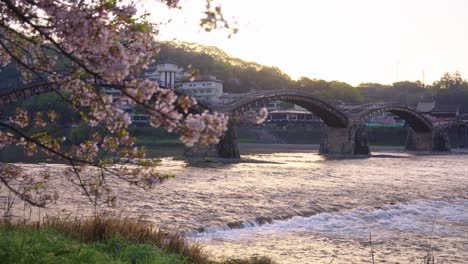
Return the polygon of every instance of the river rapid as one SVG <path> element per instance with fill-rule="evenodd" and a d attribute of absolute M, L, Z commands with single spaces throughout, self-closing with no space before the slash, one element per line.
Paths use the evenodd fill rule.
<path fill-rule="evenodd" d="M 280 263 L 372 263 L 373 256 L 376 263 L 422 263 L 428 253 L 435 257 L 435 263 L 468 263 L 468 155 L 414 155 L 397 152 L 388 153 L 376 152 L 372 158 L 354 159 L 326 159 L 314 153 L 302 153 L 247 154 L 243 158 L 252 161 L 233 164 L 204 163 L 192 164 L 170 158 L 163 159 L 160 171 L 176 174 L 176 177 L 148 191 L 118 183 L 113 183 L 120 196 L 118 207 L 112 210 L 127 216 L 184 232 L 189 240 L 200 244 L 217 257 L 244 257 L 256 254 L 269 256 Z M 32 172 L 46 168 L 54 175 L 53 183 L 60 192 L 61 199 L 42 214 L 64 214 L 85 215 L 91 213 L 90 205 L 77 193 L 61 175 L 64 165 L 44 164 L 20 164 Z M 17 217 L 26 213 L 16 210 Z"/>

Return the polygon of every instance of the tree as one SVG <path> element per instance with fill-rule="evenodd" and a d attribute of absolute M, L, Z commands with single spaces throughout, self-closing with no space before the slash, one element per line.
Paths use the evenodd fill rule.
<path fill-rule="evenodd" d="M 357 103 L 361 103 L 363 102 L 363 98 L 359 91 L 354 87 L 348 84 L 348 83 L 336 81 L 331 81 L 330 84 L 329 91 L 330 95 L 329 97 L 338 99 L 346 102 Z"/>
<path fill-rule="evenodd" d="M 443 105 L 460 106 L 464 112 L 468 110 L 468 82 L 463 78 L 459 72 L 455 72 L 452 76 L 449 72 L 444 74 L 439 81 L 434 82 L 431 88 L 434 94 L 434 98 L 436 99 L 437 103 Z"/>
<path fill-rule="evenodd" d="M 439 81 L 434 82 L 433 87 L 436 91 L 443 89 L 456 90 L 460 90 L 467 89 L 468 87 L 468 82 L 466 82 L 466 80 L 462 78 L 461 74 L 457 70 L 452 76 L 451 74 L 447 72 L 443 75 Z"/>
<path fill-rule="evenodd" d="M 365 97 L 366 101 L 375 102 L 393 102 L 411 106 L 416 106 L 418 102 L 427 98 L 431 98 L 430 90 L 424 88 L 422 84 L 418 81 L 414 82 L 408 81 L 400 81 L 402 82 L 397 82 L 390 85 L 384 85 L 376 83 L 363 83 L 358 86 L 358 88 Z"/>
<path fill-rule="evenodd" d="M 339 100 L 344 101 L 350 103 L 360 103 L 364 100 L 359 90 L 352 86 L 344 82 L 335 81 L 329 82 L 323 80 L 315 79 L 311 79 L 304 77 L 300 77 L 294 85 L 294 86 L 300 89 L 304 89 L 309 92 L 321 97 L 333 100 Z"/>
<path fill-rule="evenodd" d="M 392 92 L 391 97 L 392 95 L 392 101 L 401 103 L 406 105 L 415 106 L 417 105 L 417 103 L 429 95 L 429 91 L 423 87 L 423 85 L 418 80 L 417 82 L 403 81 L 399 82 L 393 83 Z"/>
<path fill-rule="evenodd" d="M 64 148 L 65 140 L 46 128 L 55 127 L 60 114 L 54 110 L 30 112 L 18 107 L 7 121 L 0 121 L 0 148 L 12 145 L 21 146 L 28 155 L 40 152 L 62 159 L 71 165 L 66 172 L 86 196 L 95 204 L 115 201 L 116 196 L 107 184 L 107 178 L 111 177 L 143 187 L 149 187 L 162 180 L 165 176 L 158 173 L 152 160 L 144 159 L 144 150 L 135 147 L 135 141 L 127 130 L 130 124 L 130 117 L 100 88 L 104 86 L 119 89 L 124 98 L 133 105 L 139 105 L 149 116 L 150 125 L 178 133 L 182 141 L 188 145 L 216 143 L 226 128 L 228 119 L 222 114 L 205 112 L 196 114 L 188 112 L 196 103 L 192 98 L 176 95 L 174 91 L 159 87 L 157 83 L 138 79 L 142 72 L 152 61 L 153 54 L 159 49 L 155 38 L 158 31 L 157 25 L 149 23 L 147 11 L 139 12 L 131 1 L 105 0 L 77 1 L 73 0 L 0 0 L 0 66 L 13 65 L 20 71 L 24 84 L 37 80 L 47 84 L 56 96 L 68 104 L 71 110 L 78 114 L 82 126 L 97 128 L 81 142 Z M 32 175 L 13 165 L 0 164 L 0 183 L 23 200 L 34 206 L 43 206 L 57 198 L 47 190 L 48 175 Z M 218 28 L 227 28 L 231 33 L 235 31 L 223 17 L 220 6 L 214 6 L 207 0 L 205 17 L 199 24 L 207 31 Z M 180 8 L 177 0 L 157 0 L 172 8 Z"/>

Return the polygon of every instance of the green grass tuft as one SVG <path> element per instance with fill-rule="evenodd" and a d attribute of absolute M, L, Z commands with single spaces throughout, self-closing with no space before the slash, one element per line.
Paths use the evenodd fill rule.
<path fill-rule="evenodd" d="M 69 237 L 50 230 L 29 230 L 25 229 L 21 230 L 13 228 L 0 228 L 0 263 L 30 263 L 32 264 L 41 263 L 133 263 L 182 264 L 189 263 L 188 258 L 177 254 L 166 253 L 149 244 L 138 244 L 132 243 L 118 236 L 102 242 L 87 243 L 79 242 Z"/>
<path fill-rule="evenodd" d="M 14 224 L 7 222 L 0 222 L 0 264 L 9 263 L 39 264 L 44 263 L 93 263 L 98 264 L 105 263 L 182 264 L 269 264 L 273 262 L 267 258 L 261 257 L 253 257 L 249 259 L 232 259 L 219 262 L 214 260 L 196 244 L 189 244 L 181 234 L 168 232 L 160 229 L 128 219 L 110 218 L 96 216 L 91 218 L 68 220 L 57 218 L 46 218 L 42 223 L 33 223 L 19 222 Z"/>

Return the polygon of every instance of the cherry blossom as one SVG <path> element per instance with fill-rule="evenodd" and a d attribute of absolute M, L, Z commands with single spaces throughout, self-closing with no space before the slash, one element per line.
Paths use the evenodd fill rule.
<path fill-rule="evenodd" d="M 24 109 L 18 108 L 17 107 L 16 112 L 11 118 L 10 116 L 10 122 L 22 128 L 23 128 L 29 125 L 29 118 L 27 113 Z"/>
<path fill-rule="evenodd" d="M 4 67 L 10 63 L 11 59 L 10 55 L 6 52 L 4 50 L 0 49 L 0 66 Z"/>
<path fill-rule="evenodd" d="M 268 110 L 264 107 L 263 107 L 258 110 L 251 109 L 242 113 L 236 113 L 236 119 L 240 122 L 242 122 L 250 124 L 260 124 L 264 122 L 268 117 Z"/>
<path fill-rule="evenodd" d="M 157 35 L 159 25 L 150 23 L 146 12 L 138 12 L 133 1 L 115 1 L 93 0 L 84 1 L 64 0 L 0 0 L 0 66 L 12 64 L 20 71 L 23 83 L 41 80 L 79 115 L 79 125 L 87 128 L 85 139 L 73 143 L 65 137 L 55 135 L 56 122 L 60 114 L 51 109 L 46 112 L 29 113 L 20 107 L 10 116 L 7 122 L 0 121 L 0 148 L 14 145 L 22 147 L 28 156 L 41 152 L 67 162 L 70 166 L 65 172 L 71 183 L 76 186 L 95 204 L 100 200 L 115 203 L 115 194 L 106 183 L 109 177 L 144 187 L 152 186 L 167 177 L 157 172 L 157 161 L 145 158 L 144 148 L 135 145 L 136 141 L 127 130 L 131 124 L 130 115 L 122 109 L 121 101 L 127 102 L 129 106 L 139 106 L 149 117 L 149 125 L 179 134 L 182 141 L 188 146 L 196 144 L 216 144 L 227 128 L 228 117 L 220 113 L 204 112 L 196 114 L 189 111 L 196 105 L 196 100 L 184 95 L 178 95 L 174 90 L 166 89 L 151 81 L 141 79 L 142 73 L 153 61 L 158 49 Z M 33 205 L 42 206 L 58 198 L 53 193 L 47 192 L 48 175 L 31 176 L 16 167 L 0 163 L 0 182 L 23 200 Z M 222 26 L 229 28 L 218 7 L 207 5 L 207 20 L 200 21 L 206 31 Z M 103 91 L 107 88 L 115 89 L 121 93 L 120 100 L 115 100 Z M 180 8 L 178 0 L 155 0 L 173 8 Z"/>

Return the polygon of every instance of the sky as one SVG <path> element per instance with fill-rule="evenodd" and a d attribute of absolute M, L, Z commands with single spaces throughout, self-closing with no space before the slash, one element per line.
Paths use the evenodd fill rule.
<path fill-rule="evenodd" d="M 182 10 L 170 11 L 154 3 L 147 5 L 155 21 L 171 21 L 161 26 L 159 38 L 166 40 L 173 39 L 193 42 L 218 47 L 232 56 L 270 66 L 276 66 L 295 79 L 302 77 L 344 81 L 354 85 L 365 82 L 376 82 L 386 84 L 407 80 L 414 81 L 419 80 L 429 84 L 438 79 L 445 73 L 458 71 L 468 79 L 468 0 L 259 0 L 218 0 L 214 2 L 221 4 L 225 15 L 229 19 L 236 22 L 240 32 L 228 39 L 225 30 L 207 33 L 198 27 L 205 1 L 201 0 L 181 0 Z"/>

